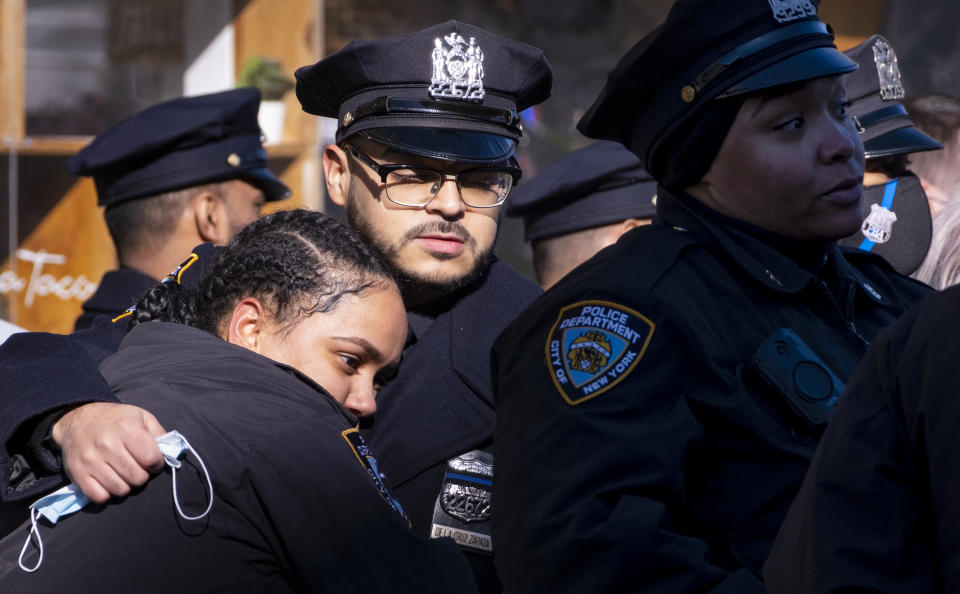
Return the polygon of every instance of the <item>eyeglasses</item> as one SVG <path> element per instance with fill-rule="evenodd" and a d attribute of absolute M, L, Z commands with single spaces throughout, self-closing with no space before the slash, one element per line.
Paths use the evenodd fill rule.
<path fill-rule="evenodd" d="M 489 208 L 501 205 L 505 200 L 511 188 L 519 179 L 521 175 L 520 169 L 512 167 L 484 167 L 465 170 L 452 174 L 426 166 L 399 164 L 380 164 L 352 145 L 346 145 L 346 149 L 359 161 L 369 167 L 379 175 L 381 182 L 385 184 L 387 198 L 398 206 L 421 207 L 429 203 L 436 195 L 447 180 L 455 180 L 462 201 L 470 208 Z"/>

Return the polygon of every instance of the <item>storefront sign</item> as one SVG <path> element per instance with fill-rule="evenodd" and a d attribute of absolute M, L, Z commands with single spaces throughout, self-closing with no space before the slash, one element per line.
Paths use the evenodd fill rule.
<path fill-rule="evenodd" d="M 96 290 L 98 284 L 88 280 L 83 274 L 75 277 L 69 275 L 58 277 L 43 271 L 46 264 L 56 264 L 61 265 L 66 263 L 66 255 L 48 253 L 43 250 L 35 251 L 20 249 L 16 252 L 17 259 L 33 264 L 29 278 L 20 277 L 12 269 L 0 273 L 0 296 L 12 293 L 24 293 L 24 307 L 31 308 L 36 297 L 53 295 L 63 300 L 77 299 L 83 301 L 89 298 Z"/>

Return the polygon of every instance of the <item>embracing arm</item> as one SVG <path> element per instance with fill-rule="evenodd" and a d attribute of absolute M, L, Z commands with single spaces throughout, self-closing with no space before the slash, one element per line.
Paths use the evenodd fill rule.
<path fill-rule="evenodd" d="M 10 501 L 32 498 L 63 483 L 59 450 L 63 449 L 63 468 L 91 499 L 102 503 L 111 495 L 125 495 L 130 486 L 141 484 L 147 479 L 146 470 L 158 469 L 162 459 L 152 437 L 164 433 L 152 415 L 134 407 L 100 404 L 118 402 L 98 369 L 99 363 L 116 349 L 126 330 L 106 320 L 98 320 L 93 328 L 67 336 L 41 333 L 26 333 L 13 336 L 0 347 L 0 461 L 0 499 Z"/>

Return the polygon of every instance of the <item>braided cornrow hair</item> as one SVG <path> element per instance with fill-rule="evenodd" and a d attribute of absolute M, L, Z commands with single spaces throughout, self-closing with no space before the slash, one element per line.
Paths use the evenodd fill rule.
<path fill-rule="evenodd" d="M 361 293 L 368 288 L 390 282 L 390 276 L 370 250 L 344 225 L 322 213 L 305 210 L 290 210 L 273 213 L 243 228 L 220 253 L 211 271 L 204 277 L 196 291 L 185 289 L 175 282 L 162 283 L 149 292 L 137 305 L 131 324 L 154 320 L 182 323 L 218 334 L 239 300 L 255 296 L 279 326 L 293 327 L 301 315 L 331 311 L 344 295 Z"/>

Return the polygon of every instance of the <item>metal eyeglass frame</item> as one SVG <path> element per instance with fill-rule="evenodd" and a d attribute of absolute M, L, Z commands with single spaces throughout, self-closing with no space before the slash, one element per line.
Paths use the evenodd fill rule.
<path fill-rule="evenodd" d="M 503 204 L 509 194 L 509 190 L 503 194 L 495 204 L 485 205 L 472 205 L 464 200 L 459 176 L 463 174 L 480 171 L 491 171 L 504 172 L 511 176 L 511 189 L 516 185 L 521 176 L 521 170 L 517 167 L 481 167 L 464 170 L 451 174 L 433 167 L 421 165 L 393 164 L 380 164 L 351 144 L 347 143 L 343 146 L 348 153 L 352 154 L 357 160 L 371 168 L 380 178 L 385 187 L 387 199 L 400 206 L 413 207 L 424 207 L 434 199 L 442 186 L 448 180 L 455 180 L 461 201 L 468 207 L 477 209 L 498 207 Z M 387 182 L 387 177 L 390 173 L 403 169 L 420 170 L 435 173 L 441 177 L 442 182 L 430 198 L 419 204 L 406 203 L 397 201 L 390 197 Z"/>

